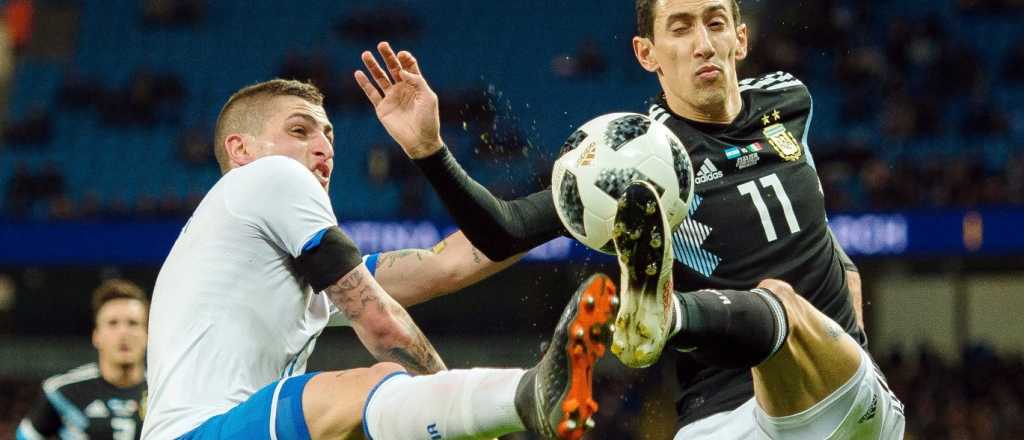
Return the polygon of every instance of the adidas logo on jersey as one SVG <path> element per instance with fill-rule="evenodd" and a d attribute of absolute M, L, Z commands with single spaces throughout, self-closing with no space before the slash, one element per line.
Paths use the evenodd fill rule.
<path fill-rule="evenodd" d="M 705 159 L 698 172 L 695 179 L 695 184 L 702 184 L 717 180 L 723 177 L 724 173 L 718 169 L 710 159 Z"/>
<path fill-rule="evenodd" d="M 85 408 L 84 413 L 87 417 L 92 418 L 104 418 L 111 417 L 107 407 L 102 401 L 97 399 L 92 402 Z"/>

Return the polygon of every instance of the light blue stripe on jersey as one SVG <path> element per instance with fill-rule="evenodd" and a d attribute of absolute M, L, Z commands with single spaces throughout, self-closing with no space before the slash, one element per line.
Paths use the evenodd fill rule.
<path fill-rule="evenodd" d="M 89 420 L 82 412 L 69 401 L 57 390 L 45 392 L 47 398 L 66 424 L 71 425 L 84 431 L 89 425 Z"/>

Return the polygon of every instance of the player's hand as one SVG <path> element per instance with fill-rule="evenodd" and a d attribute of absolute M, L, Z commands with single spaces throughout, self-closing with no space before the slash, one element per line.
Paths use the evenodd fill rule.
<path fill-rule="evenodd" d="M 370 76 L 360 70 L 355 72 L 356 81 L 374 107 L 377 116 L 386 130 L 400 145 L 409 157 L 413 159 L 423 158 L 439 150 L 443 144 L 439 133 L 440 127 L 437 95 L 431 89 L 422 76 L 416 59 L 408 51 L 401 51 L 396 55 L 387 42 L 380 42 L 377 48 L 388 70 L 386 73 L 370 51 L 363 51 L 361 58 Z"/>

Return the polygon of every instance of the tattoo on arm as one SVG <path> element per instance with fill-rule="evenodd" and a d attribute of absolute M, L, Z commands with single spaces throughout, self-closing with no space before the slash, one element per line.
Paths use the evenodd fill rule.
<path fill-rule="evenodd" d="M 839 339 L 843 332 L 836 323 L 827 317 L 822 320 L 822 323 L 828 336 L 833 339 Z"/>
<path fill-rule="evenodd" d="M 375 312 L 381 316 L 373 319 L 390 319 L 394 321 L 393 325 L 399 327 L 395 332 L 404 333 L 405 337 L 395 338 L 400 343 L 390 346 L 367 344 L 367 348 L 378 360 L 395 362 L 412 372 L 418 374 L 429 374 L 446 369 L 439 355 L 405 310 L 399 304 L 377 292 L 374 285 L 375 281 L 363 270 L 355 270 L 325 290 L 329 297 L 341 310 L 349 320 L 355 323 L 368 312 Z"/>
<path fill-rule="evenodd" d="M 472 249 L 472 253 L 474 261 L 474 263 L 479 264 L 481 263 L 481 259 L 478 251 L 475 247 L 473 248 Z"/>
<path fill-rule="evenodd" d="M 352 271 L 337 283 L 328 287 L 326 291 L 330 298 L 341 310 L 350 321 L 358 320 L 367 308 L 376 306 L 378 311 L 384 311 L 384 305 L 372 290 L 367 278 L 362 271 Z"/>
<path fill-rule="evenodd" d="M 421 254 L 428 252 L 420 249 L 406 249 L 408 250 L 403 250 L 383 253 L 379 258 L 378 263 L 378 267 L 383 267 L 392 268 L 397 261 L 414 255 L 418 261 L 423 261 L 423 255 Z"/>
<path fill-rule="evenodd" d="M 430 374 L 445 370 L 446 367 L 435 349 L 425 336 L 411 320 L 410 318 L 407 323 L 409 329 L 414 338 L 414 342 L 407 346 L 392 348 L 381 354 L 381 360 L 387 360 L 401 364 L 408 370 L 418 374 Z"/>
<path fill-rule="evenodd" d="M 445 249 L 447 245 L 447 239 L 444 239 L 433 246 L 432 251 L 434 254 L 438 254 L 442 253 Z"/>

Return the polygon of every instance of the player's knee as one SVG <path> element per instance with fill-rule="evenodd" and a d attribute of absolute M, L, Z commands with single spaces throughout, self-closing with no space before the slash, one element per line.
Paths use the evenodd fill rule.
<path fill-rule="evenodd" d="M 382 362 L 369 367 L 320 373 L 307 384 L 303 394 L 303 409 L 308 428 L 313 438 L 349 438 L 360 433 L 362 428 L 362 415 L 365 404 L 372 390 L 388 376 L 395 373 L 405 371 L 401 364 Z"/>
<path fill-rule="evenodd" d="M 379 382 L 389 375 L 394 373 L 407 371 L 401 365 L 391 362 L 380 362 L 369 367 L 369 371 L 370 381 L 375 383 Z"/>
<path fill-rule="evenodd" d="M 784 281 L 776 279 L 764 279 L 756 287 L 770 291 L 779 301 L 784 308 L 790 333 L 792 333 L 795 328 L 800 326 L 812 306 L 798 294 L 790 284 Z"/>

